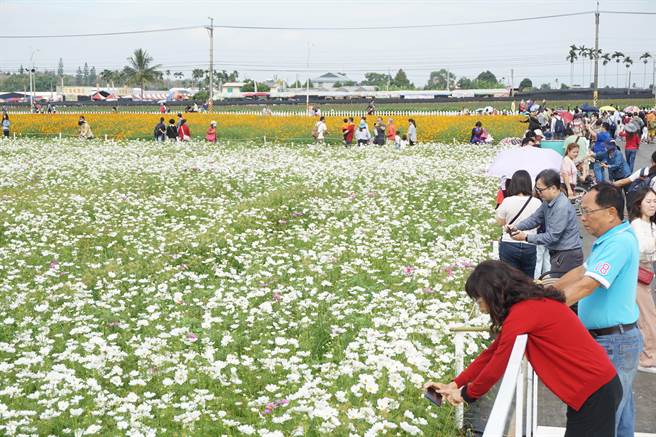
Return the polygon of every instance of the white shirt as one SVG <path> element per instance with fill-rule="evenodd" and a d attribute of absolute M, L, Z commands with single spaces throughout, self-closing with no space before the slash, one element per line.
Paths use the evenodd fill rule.
<path fill-rule="evenodd" d="M 527 201 L 527 197 L 518 195 L 505 198 L 496 211 L 496 218 L 504 221 L 506 224 L 515 217 L 522 207 Z M 519 216 L 512 224 L 516 224 L 529 217 L 540 208 L 542 202 L 536 198 L 534 196 L 529 203 Z M 515 243 L 528 244 L 530 243 L 514 241 L 508 233 L 504 232 L 501 241 Z M 537 234 L 537 228 L 525 231 L 528 234 Z"/>
<path fill-rule="evenodd" d="M 324 139 L 324 135 L 327 130 L 327 127 L 325 123 L 321 121 L 317 122 L 317 138 L 320 139 Z"/>
<path fill-rule="evenodd" d="M 640 257 L 640 262 L 650 264 L 656 261 L 656 227 L 653 223 L 645 221 L 641 219 L 635 219 L 630 223 L 635 233 L 639 243 Z"/>

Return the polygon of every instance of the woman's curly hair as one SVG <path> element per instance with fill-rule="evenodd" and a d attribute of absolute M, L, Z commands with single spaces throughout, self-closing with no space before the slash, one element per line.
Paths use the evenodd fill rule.
<path fill-rule="evenodd" d="M 533 279 L 527 276 L 519 270 L 501 261 L 488 260 L 479 264 L 466 280 L 465 289 L 468 295 L 474 299 L 482 298 L 488 306 L 492 323 L 491 332 L 499 332 L 504 321 L 508 315 L 511 307 L 515 304 L 525 300 L 535 300 L 545 298 L 565 303 L 565 297 L 560 291 L 552 287 L 547 287 L 534 283 Z"/>

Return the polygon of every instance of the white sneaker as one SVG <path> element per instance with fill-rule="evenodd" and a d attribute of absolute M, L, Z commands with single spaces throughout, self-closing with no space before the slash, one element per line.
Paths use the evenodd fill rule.
<path fill-rule="evenodd" d="M 638 366 L 638 371 L 640 371 L 642 372 L 656 374 L 656 367 L 648 367 Z"/>

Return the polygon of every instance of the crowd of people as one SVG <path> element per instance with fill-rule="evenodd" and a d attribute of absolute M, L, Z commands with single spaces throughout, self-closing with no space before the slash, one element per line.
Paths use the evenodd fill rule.
<path fill-rule="evenodd" d="M 341 128 L 342 141 L 345 146 L 350 146 L 356 144 L 361 147 L 372 144 L 381 146 L 386 144 L 393 145 L 398 149 L 416 144 L 417 140 L 417 125 L 413 118 L 408 119 L 408 126 L 407 133 L 403 134 L 400 128 L 396 126 L 392 118 L 388 118 L 386 123 L 382 117 L 377 117 L 373 127 L 373 131 L 369 129 L 366 116 L 362 116 L 356 126 L 353 117 L 344 118 Z M 320 116 L 318 121 L 314 125 L 312 131 L 312 136 L 317 144 L 325 144 L 325 138 L 328 132 L 328 128 L 326 124 L 324 116 Z"/>
<path fill-rule="evenodd" d="M 656 374 L 656 298 L 654 292 L 654 269 L 656 263 L 656 151 L 649 167 L 634 170 L 635 156 L 642 142 L 654 140 L 655 112 L 621 113 L 617 111 L 589 114 L 576 110 L 567 115 L 534 105 L 527 115 L 528 128 L 521 145 L 539 147 L 545 138 L 564 138 L 564 154 L 560 171 L 544 168 L 533 181 L 527 170 L 518 170 L 504 183 L 495 214 L 502 233 L 498 251 L 499 261 L 485 261 L 475 268 L 466 283 L 466 291 L 490 317 L 495 338 L 489 347 L 450 383 L 427 382 L 425 389 L 434 391 L 453 404 L 472 402 L 486 393 L 503 374 L 516 337 L 528 333 L 527 358 L 544 384 L 567 405 L 567 436 L 633 437 L 635 429 L 635 404 L 632 388 L 637 371 Z M 579 217 L 585 231 L 596 239 L 588 256 L 584 257 Z M 577 211 L 575 187 L 582 183 L 587 186 Z M 472 142 L 479 142 L 482 125 L 478 124 L 472 134 Z"/>

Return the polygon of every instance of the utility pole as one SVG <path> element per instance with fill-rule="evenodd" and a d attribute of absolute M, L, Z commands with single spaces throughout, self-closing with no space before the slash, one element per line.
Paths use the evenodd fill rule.
<path fill-rule="evenodd" d="M 32 66 L 29 70 L 29 76 L 30 96 L 30 112 L 34 112 L 34 98 L 33 81 L 33 77 L 35 70 Z"/>
<path fill-rule="evenodd" d="M 450 72 L 449 68 L 447 68 L 446 81 L 446 90 L 449 91 L 450 91 Z"/>
<path fill-rule="evenodd" d="M 307 70 L 306 93 L 306 113 L 308 114 L 310 113 L 309 108 L 310 108 L 309 103 L 309 95 L 310 73 L 309 69 L 310 55 L 310 44 L 308 41 L 307 46 L 307 60 L 306 64 Z"/>
<path fill-rule="evenodd" d="M 656 59 L 654 58 L 652 58 L 653 69 L 652 76 L 652 93 L 654 96 L 655 102 L 655 106 L 656 104 Z"/>
<path fill-rule="evenodd" d="M 513 97 L 514 95 L 514 69 L 511 69 L 510 72 L 510 96 Z"/>
<path fill-rule="evenodd" d="M 210 61 L 209 66 L 209 81 L 208 104 L 208 111 L 212 111 L 213 107 L 213 52 L 214 34 L 213 17 L 208 17 L 210 21 L 210 26 L 206 28 L 209 30 L 210 42 L 210 52 L 209 57 Z"/>
<path fill-rule="evenodd" d="M 595 46 L 593 55 L 594 59 L 594 81 L 593 102 L 593 106 L 597 106 L 599 97 L 598 92 L 598 70 L 599 48 L 599 21 L 600 16 L 599 9 L 599 1 L 597 1 L 597 7 L 595 13 Z"/>

